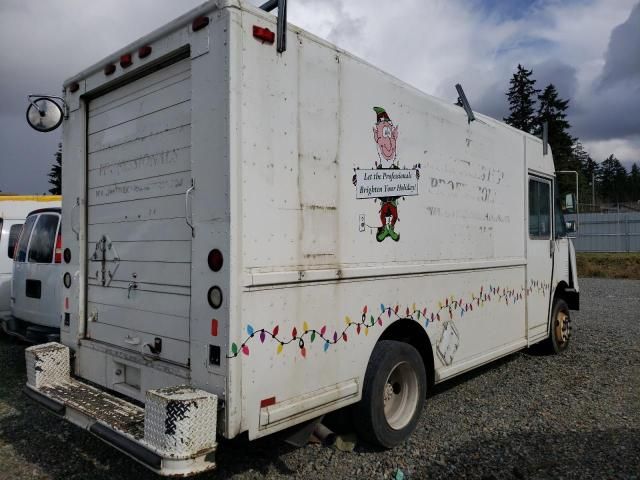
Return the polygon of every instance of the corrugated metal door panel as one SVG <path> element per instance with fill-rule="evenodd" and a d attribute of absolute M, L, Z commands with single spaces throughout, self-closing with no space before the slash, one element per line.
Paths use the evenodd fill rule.
<path fill-rule="evenodd" d="M 111 128 L 94 133 L 88 137 L 88 151 L 90 155 L 101 150 L 121 145 L 136 140 L 141 140 L 152 135 L 161 135 L 168 131 L 190 124 L 191 110 L 190 102 L 182 102 L 164 109 L 150 114 L 141 118 L 139 122 L 133 121 L 124 124 L 116 125 Z M 88 161 L 91 162 L 91 156 Z"/>
<path fill-rule="evenodd" d="M 133 82 L 123 86 L 109 93 L 92 100 L 91 105 L 90 117 L 101 113 L 124 103 L 130 102 L 133 98 L 142 96 L 162 89 L 167 86 L 190 77 L 191 74 L 189 61 L 181 61 L 168 66 L 160 71 L 148 76 L 144 78 L 144 82 Z"/>
<path fill-rule="evenodd" d="M 113 248 L 116 250 L 121 261 L 130 261 L 135 260 L 149 262 L 181 262 L 190 263 L 191 251 L 191 241 L 157 241 L 113 242 Z M 94 252 L 96 247 L 95 241 L 88 245 L 89 252 Z"/>
<path fill-rule="evenodd" d="M 88 138 L 87 212 L 88 228 L 88 284 L 87 299 L 89 320 L 87 330 L 88 337 L 148 354 L 145 344 L 153 345 L 155 337 L 164 340 L 160 358 L 183 364 L 188 364 L 188 351 L 191 278 L 191 230 L 185 222 L 185 193 L 191 184 L 191 104 L 190 59 L 185 59 L 95 99 L 89 103 L 87 132 Z"/>
<path fill-rule="evenodd" d="M 185 218 L 177 218 L 175 219 L 145 220 L 115 223 L 108 224 L 109 233 L 108 237 L 112 242 L 125 241 L 167 241 L 174 240 L 185 241 L 191 239 L 191 231 L 185 222 Z M 98 241 L 106 229 L 105 224 L 90 225 L 88 238 L 90 243 Z M 114 206 L 114 208 L 120 208 L 120 206 Z M 90 250 L 89 255 L 94 252 Z"/>
<path fill-rule="evenodd" d="M 103 187 L 89 188 L 87 193 L 89 206 L 103 204 L 121 202 L 146 198 L 150 198 L 165 197 L 169 195 L 176 195 L 183 194 L 190 184 L 191 180 L 191 171 L 156 176 L 137 180 L 125 181 Z"/>

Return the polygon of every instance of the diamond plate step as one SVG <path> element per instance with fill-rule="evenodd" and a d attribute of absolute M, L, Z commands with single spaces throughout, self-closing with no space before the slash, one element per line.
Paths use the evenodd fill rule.
<path fill-rule="evenodd" d="M 27 382 L 25 394 L 71 422 L 88 430 L 99 438 L 161 475 L 184 476 L 210 470 L 215 468 L 217 413 L 217 396 L 189 386 L 176 386 L 146 391 L 145 409 L 70 376 L 69 347 L 53 342 L 26 348 L 25 353 L 27 364 Z"/>

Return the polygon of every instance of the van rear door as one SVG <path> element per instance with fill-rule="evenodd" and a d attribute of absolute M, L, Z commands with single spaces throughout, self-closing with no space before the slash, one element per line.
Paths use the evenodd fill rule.
<path fill-rule="evenodd" d="M 60 266 L 56 262 L 55 254 L 56 240 L 59 232 L 60 214 L 56 212 L 46 212 L 28 216 L 20 239 L 14 264 L 12 286 L 12 296 L 14 300 L 11 309 L 14 317 L 36 325 L 60 329 L 60 301 L 61 271 Z"/>
<path fill-rule="evenodd" d="M 189 330 L 191 279 L 190 271 L 192 231 L 185 219 L 185 199 L 192 182 L 190 153 L 191 137 L 191 59 L 183 57 L 166 66 L 88 101 L 87 130 L 87 258 L 87 334 L 89 338 L 186 366 L 189 361 Z"/>

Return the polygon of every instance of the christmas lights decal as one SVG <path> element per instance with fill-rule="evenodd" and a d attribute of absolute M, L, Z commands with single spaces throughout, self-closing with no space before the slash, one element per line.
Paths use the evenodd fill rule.
<path fill-rule="evenodd" d="M 325 324 L 320 328 L 311 328 L 305 320 L 300 331 L 294 326 L 289 337 L 282 335 L 278 324 L 269 329 L 265 328 L 256 329 L 250 324 L 246 326 L 247 337 L 240 344 L 233 342 L 227 358 L 236 358 L 241 354 L 250 356 L 249 344 L 258 340 L 263 345 L 267 339 L 275 343 L 277 355 L 282 353 L 285 347 L 291 344 L 297 344 L 301 357 L 306 358 L 308 344 L 320 343 L 324 352 L 339 342 L 347 342 L 354 329 L 356 335 L 363 334 L 367 337 L 370 328 L 381 327 L 387 322 L 403 319 L 408 319 L 423 323 L 426 329 L 430 323 L 446 320 L 453 320 L 454 316 L 461 319 L 466 314 L 482 307 L 488 302 L 503 303 L 507 306 L 513 305 L 524 299 L 524 297 L 533 293 L 545 295 L 550 291 L 550 283 L 531 280 L 527 288 L 522 287 L 518 290 L 490 285 L 486 288 L 481 286 L 478 294 L 472 293 L 470 298 L 457 298 L 452 295 L 438 302 L 437 307 L 430 310 L 426 307 L 418 308 L 416 304 L 402 308 L 397 304 L 393 306 L 380 304 L 375 314 L 365 304 L 358 321 L 354 321 L 347 315 L 344 320 L 346 327 L 330 332 Z"/>

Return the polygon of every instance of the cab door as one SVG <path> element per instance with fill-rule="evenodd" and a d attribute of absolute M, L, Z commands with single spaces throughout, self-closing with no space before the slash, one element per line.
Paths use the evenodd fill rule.
<path fill-rule="evenodd" d="M 528 340 L 530 344 L 547 335 L 548 317 L 550 305 L 550 293 L 555 245 L 552 228 L 553 210 L 552 194 L 553 190 L 552 178 L 535 174 L 530 174 L 528 180 L 528 225 L 527 248 L 527 272 L 526 279 Z"/>

